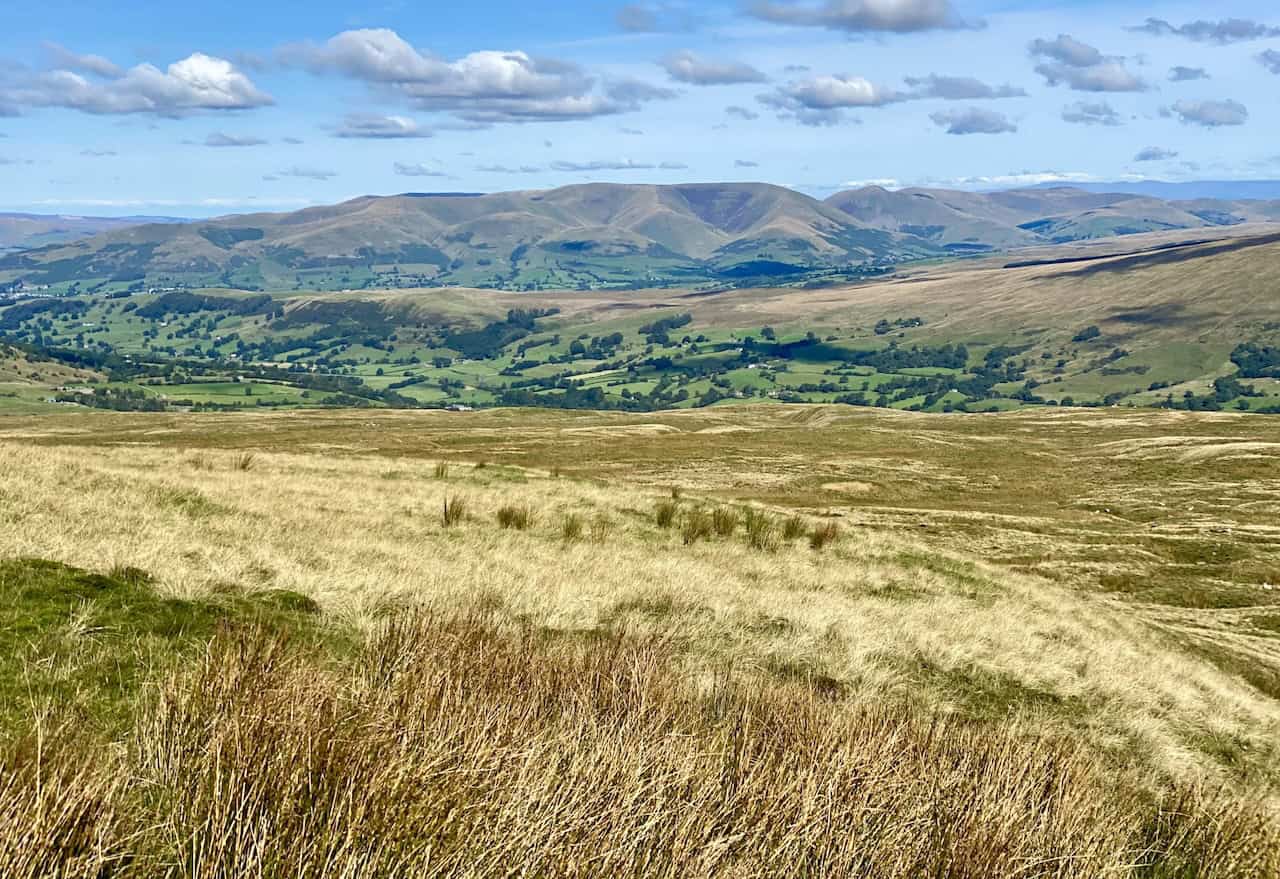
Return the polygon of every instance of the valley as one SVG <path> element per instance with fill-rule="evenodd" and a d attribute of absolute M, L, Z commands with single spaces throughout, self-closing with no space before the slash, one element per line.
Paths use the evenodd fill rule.
<path fill-rule="evenodd" d="M 119 409 L 254 409 L 328 406 L 463 407 L 520 406 L 638 411 L 761 402 L 836 403 L 931 412 L 1004 411 L 1047 406 L 1127 406 L 1267 412 L 1280 408 L 1280 306 L 1272 281 L 1280 267 L 1280 237 L 1268 226 L 1242 225 L 1210 235 L 1167 232 L 1023 249 L 1008 255 L 903 265 L 877 279 L 780 287 L 735 287 L 526 293 L 460 288 L 324 293 L 257 293 L 224 289 L 32 297 L 0 308 L 0 333 L 22 357 L 59 365 L 57 369 L 10 370 L 0 408 L 51 407 L 67 403 Z M 68 369 L 93 372 L 87 381 L 48 380 Z"/>

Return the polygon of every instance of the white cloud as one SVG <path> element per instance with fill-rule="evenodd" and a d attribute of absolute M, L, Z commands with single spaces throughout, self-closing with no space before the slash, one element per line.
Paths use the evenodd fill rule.
<path fill-rule="evenodd" d="M 959 76 L 945 76 L 931 74 L 924 77 L 909 77 L 904 80 L 907 86 L 913 89 L 911 97 L 922 99 L 933 98 L 947 100 L 970 100 L 1011 98 L 1028 96 L 1024 89 L 1009 85 L 991 86 L 975 78 Z"/>
<path fill-rule="evenodd" d="M 660 64 L 674 80 L 688 84 L 707 86 L 765 82 L 768 78 L 763 72 L 745 63 L 734 61 L 706 59 L 686 50 L 669 54 Z"/>
<path fill-rule="evenodd" d="M 1029 50 L 1032 56 L 1044 59 L 1034 68 L 1051 87 L 1063 84 L 1074 90 L 1092 92 L 1128 92 L 1143 91 L 1149 88 L 1144 80 L 1127 69 L 1124 58 L 1104 56 L 1098 49 L 1066 34 L 1061 34 L 1054 40 L 1038 39 L 1032 42 Z"/>
<path fill-rule="evenodd" d="M 273 104 L 273 99 L 259 89 L 229 61 L 200 53 L 195 53 L 162 71 L 151 64 L 140 64 L 110 79 L 91 79 L 70 69 L 56 69 L 28 77 L 0 92 L 0 104 L 34 107 L 62 107 L 94 114 L 128 114 L 143 113 L 174 117 L 207 110 L 242 110 Z"/>
<path fill-rule="evenodd" d="M 1199 101 L 1181 100 L 1172 105 L 1172 112 L 1178 116 L 1183 123 L 1211 127 L 1233 126 L 1245 124 L 1249 117 L 1249 112 L 1244 105 L 1236 101 L 1228 99 Z"/>
<path fill-rule="evenodd" d="M 451 176 L 445 172 L 422 163 L 416 163 L 412 164 L 397 162 L 393 166 L 394 171 L 398 176 L 445 178 Z"/>
<path fill-rule="evenodd" d="M 335 137 L 351 139 L 408 139 L 429 138 L 435 135 L 431 130 L 422 128 L 414 119 L 405 116 L 356 113 L 347 115 L 340 126 L 334 132 Z"/>
<path fill-rule="evenodd" d="M 1075 124 L 1107 126 L 1111 127 L 1123 124 L 1119 114 L 1109 103 L 1104 101 L 1096 103 L 1078 102 L 1064 108 L 1061 117 L 1064 121 Z"/>
<path fill-rule="evenodd" d="M 758 18 L 776 23 L 803 26 L 817 26 L 851 32 L 893 32 L 904 33 L 943 29 L 955 29 L 969 26 L 959 15 L 950 0 L 824 0 L 817 2 L 810 0 L 757 0 L 748 6 L 749 12 Z"/>
<path fill-rule="evenodd" d="M 251 136 L 242 136 L 230 135 L 220 132 L 213 132 L 204 141 L 204 146 L 217 148 L 238 147 L 247 147 L 263 145 L 269 142 L 263 139 Z"/>
<path fill-rule="evenodd" d="M 1011 121 L 1002 113 L 981 108 L 971 108 L 933 113 L 930 118 L 936 125 L 945 129 L 948 135 L 992 134 L 1011 133 L 1018 131 L 1017 125 Z"/>
<path fill-rule="evenodd" d="M 1216 21 L 1197 20 L 1181 26 L 1175 26 L 1166 20 L 1157 18 L 1147 18 L 1144 24 L 1129 29 L 1157 36 L 1180 36 L 1198 42 L 1206 42 L 1224 45 L 1232 43 L 1280 36 L 1280 27 L 1269 26 L 1253 20 L 1235 18 Z"/>
<path fill-rule="evenodd" d="M 644 102 L 674 97 L 676 93 L 644 83 L 628 80 L 606 83 L 572 63 L 533 57 L 522 51 L 476 51 L 452 62 L 418 50 L 390 29 L 365 29 L 342 32 L 321 45 L 303 44 L 284 47 L 279 54 L 284 63 L 302 66 L 316 73 L 337 73 L 389 91 L 419 110 L 451 113 L 464 120 L 482 124 L 583 119 L 636 110 Z"/>
<path fill-rule="evenodd" d="M 687 170 L 688 166 L 678 162 L 663 162 L 658 164 L 638 162 L 626 159 L 584 162 L 556 161 L 551 163 L 550 168 L 555 171 L 564 172 L 628 171 L 637 170 Z"/>

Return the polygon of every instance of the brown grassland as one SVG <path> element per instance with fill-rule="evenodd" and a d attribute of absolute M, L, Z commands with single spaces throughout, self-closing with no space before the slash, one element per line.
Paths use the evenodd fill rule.
<path fill-rule="evenodd" d="M 513 876 L 1266 877 L 1280 875 L 1280 514 L 1280 422 L 1257 416 L 1126 410 L 1069 410 L 954 417 L 832 407 L 757 406 L 629 416 L 576 412 L 333 412 L 221 415 L 65 414 L 0 422 L 0 631 L 0 676 L 0 875 L 79 877 Z"/>

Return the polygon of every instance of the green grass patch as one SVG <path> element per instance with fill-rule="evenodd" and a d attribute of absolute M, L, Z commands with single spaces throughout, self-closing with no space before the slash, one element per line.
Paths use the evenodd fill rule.
<path fill-rule="evenodd" d="M 315 601 L 286 589 L 251 592 L 229 589 L 207 599 L 193 601 L 166 597 L 157 591 L 145 571 L 122 567 L 105 576 L 43 560 L 21 559 L 0 562 L 0 739 L 20 730 L 38 711 L 53 710 L 109 734 L 129 724 L 133 707 L 143 685 L 199 651 L 221 624 L 256 624 L 314 639 L 327 638 L 334 633 L 322 630 Z"/>

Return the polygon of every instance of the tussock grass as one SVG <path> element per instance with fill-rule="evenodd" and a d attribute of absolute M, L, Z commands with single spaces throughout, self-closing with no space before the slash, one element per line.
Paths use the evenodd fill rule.
<path fill-rule="evenodd" d="M 593 543 L 600 544 L 608 540 L 612 536 L 618 527 L 612 519 L 605 515 L 601 514 L 597 514 L 592 520 L 590 528 L 590 539 Z"/>
<path fill-rule="evenodd" d="M 809 547 L 816 551 L 820 551 L 832 544 L 839 538 L 840 533 L 838 525 L 832 522 L 814 524 L 809 536 Z"/>
<path fill-rule="evenodd" d="M 467 514 L 467 504 L 464 498 L 458 496 L 450 497 L 446 496 L 443 501 L 442 510 L 442 525 L 447 528 L 465 521 Z"/>
<path fill-rule="evenodd" d="M 33 753 L 29 746 L 0 752 L 0 869 L 6 877 L 97 877 L 383 876 L 499 877 L 512 875 L 689 877 L 813 875 L 910 879 L 921 876 L 1012 877 L 1261 877 L 1280 869 L 1276 823 L 1257 806 L 1184 787 L 1153 800 L 1129 774 L 1112 770 L 1068 740 L 1030 736 L 1013 726 L 982 726 L 940 719 L 903 704 L 849 705 L 813 683 L 718 675 L 706 686 L 689 679 L 670 641 L 601 631 L 591 637 L 555 636 L 478 609 L 469 613 L 404 615 L 382 626 L 348 668 L 326 670 L 308 652 L 256 627 L 222 629 L 194 669 L 173 674 L 141 712 L 125 749 L 103 760 L 66 741 Z"/>
<path fill-rule="evenodd" d="M 713 528 L 717 536 L 723 538 L 731 537 L 737 530 L 739 523 L 739 516 L 737 511 L 730 507 L 718 507 L 712 513 L 712 520 Z"/>
<path fill-rule="evenodd" d="M 575 513 L 571 513 L 566 515 L 562 521 L 561 528 L 561 536 L 564 541 L 569 542 L 575 542 L 582 538 L 584 531 L 584 524 L 581 516 Z"/>
<path fill-rule="evenodd" d="M 682 521 L 681 534 L 684 545 L 690 546 L 702 540 L 708 539 L 712 536 L 714 529 L 713 516 L 701 508 L 693 508 L 685 511 Z"/>
<path fill-rule="evenodd" d="M 499 508 L 496 513 L 496 521 L 502 529 L 511 529 L 523 531 L 532 527 L 536 519 L 536 514 L 530 507 L 521 505 L 506 505 Z"/>
<path fill-rule="evenodd" d="M 447 462 L 443 461 L 439 461 L 435 463 L 433 470 L 434 479 L 441 480 L 447 479 L 449 475 L 449 466 Z"/>
<path fill-rule="evenodd" d="M 250 471 L 256 466 L 258 459 L 257 455 L 253 452 L 246 452 L 238 453 L 232 460 L 232 468 L 237 471 L 246 472 Z"/>
<path fill-rule="evenodd" d="M 774 517 L 756 508 L 748 508 L 744 516 L 744 526 L 747 544 L 754 550 L 770 552 L 778 551 L 779 545 Z"/>
<path fill-rule="evenodd" d="M 782 533 L 783 539 L 789 541 L 793 541 L 804 535 L 807 529 L 807 525 L 804 519 L 799 516 L 791 516 L 786 518 L 783 524 Z"/>
<path fill-rule="evenodd" d="M 673 500 L 665 500 L 657 502 L 654 514 L 655 522 L 659 528 L 667 529 L 673 526 L 676 520 L 679 510 L 679 505 L 677 501 Z"/>

